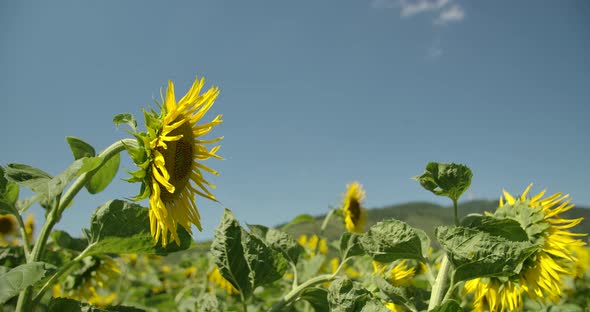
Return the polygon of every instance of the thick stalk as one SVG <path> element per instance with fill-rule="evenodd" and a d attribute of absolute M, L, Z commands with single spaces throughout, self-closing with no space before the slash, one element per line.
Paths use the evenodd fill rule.
<path fill-rule="evenodd" d="M 301 284 L 297 288 L 293 289 L 287 294 L 278 302 L 273 305 L 269 311 L 270 312 L 275 312 L 282 311 L 284 307 L 288 305 L 292 301 L 296 299 L 306 288 L 319 284 L 326 282 L 332 281 L 336 277 L 343 266 L 350 258 L 346 258 L 348 259 L 343 260 L 333 274 L 325 274 L 314 277 Z"/>
<path fill-rule="evenodd" d="M 73 184 L 72 184 L 61 198 L 57 198 L 56 203 L 47 216 L 47 219 L 43 226 L 31 253 L 29 258 L 27 259 L 27 263 L 39 261 L 45 248 L 50 233 L 53 227 L 61 217 L 62 212 L 66 209 L 77 194 L 84 186 L 96 171 L 112 157 L 124 150 L 126 145 L 132 145 L 136 144 L 136 140 L 130 139 L 124 139 L 114 143 L 99 154 L 104 160 L 97 168 L 90 172 L 85 173 L 79 176 Z M 31 301 L 32 291 L 31 285 L 20 293 L 17 303 L 16 311 L 21 312 L 28 311 L 27 307 Z"/>
<path fill-rule="evenodd" d="M 459 226 L 458 209 L 458 203 L 456 199 L 452 199 L 453 203 L 454 213 L 454 220 L 455 226 Z"/>
<path fill-rule="evenodd" d="M 19 224 L 20 230 L 21 235 L 23 240 L 23 246 L 25 255 L 25 259 L 28 261 L 29 258 L 31 253 L 30 246 L 30 242 L 26 230 L 24 223 L 20 214 L 16 212 L 15 216 Z"/>
<path fill-rule="evenodd" d="M 438 273 L 432 289 L 429 303 L 428 310 L 430 310 L 441 304 L 444 295 L 448 277 L 451 270 L 451 266 L 446 253 L 443 257 L 440 269 Z"/>

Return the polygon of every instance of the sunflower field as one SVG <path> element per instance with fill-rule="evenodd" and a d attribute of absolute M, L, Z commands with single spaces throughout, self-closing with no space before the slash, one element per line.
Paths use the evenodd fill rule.
<path fill-rule="evenodd" d="M 364 206 L 365 191 L 359 182 L 351 182 L 343 191 L 342 202 L 323 218 L 317 232 L 293 236 L 288 231 L 292 226 L 317 221 L 310 215 L 301 215 L 281 227 L 253 224 L 243 225 L 227 207 L 211 242 L 194 243 L 192 227 L 202 230 L 198 205 L 204 199 L 217 202 L 207 175 L 218 175 L 216 170 L 204 164 L 205 160 L 222 158 L 218 153 L 221 137 L 207 138 L 222 121 L 222 115 L 207 120 L 205 116 L 219 93 L 217 86 L 204 91 L 205 80 L 197 78 L 189 91 L 177 101 L 172 81 L 155 109 L 144 110 L 145 127 L 140 129 L 132 114 L 117 114 L 112 121 L 118 126 L 125 126 L 130 137 L 120 140 L 98 153 L 90 144 L 74 137 L 66 138 L 75 160 L 56 177 L 25 164 L 11 163 L 0 166 L 0 300 L 3 311 L 371 311 L 590 311 L 590 255 L 586 234 L 573 231 L 583 218 L 567 218 L 563 214 L 575 206 L 567 194 L 530 194 L 531 184 L 519 194 L 504 191 L 495 210 L 480 214 L 459 215 L 459 199 L 471 185 L 472 170 L 463 164 L 430 162 L 415 178 L 416 184 L 435 195 L 449 198 L 454 226 L 438 225 L 433 236 L 400 220 L 386 219 L 369 226 L 367 222 L 369 211 Z M 102 192 L 118 173 L 121 154 L 126 154 L 137 166 L 126 181 L 138 184 L 138 194 L 98 204 L 81 238 L 53 228 L 75 206 L 71 202 L 83 188 L 92 195 Z M 28 210 L 32 205 L 39 205 L 47 211 L 43 224 L 37 225 Z M 326 234 L 335 223 L 342 225 L 336 237 Z M 33 195 L 24 199 L 19 196 L 21 188 L 29 189 Z"/>

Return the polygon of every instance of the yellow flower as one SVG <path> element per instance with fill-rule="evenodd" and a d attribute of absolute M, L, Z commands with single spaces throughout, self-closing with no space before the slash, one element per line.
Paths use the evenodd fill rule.
<path fill-rule="evenodd" d="M 365 230 L 363 228 L 366 222 L 367 216 L 366 209 L 362 207 L 362 202 L 365 196 L 365 193 L 361 185 L 357 181 L 347 185 L 347 190 L 345 194 L 343 199 L 342 208 L 344 214 L 345 228 L 350 232 L 362 233 Z"/>
<path fill-rule="evenodd" d="M 29 213 L 24 223 L 25 227 L 25 231 L 29 242 L 32 242 L 34 238 L 35 220 L 34 215 Z"/>
<path fill-rule="evenodd" d="M 63 285 L 57 284 L 53 287 L 53 297 L 62 297 L 90 303 L 90 304 L 100 306 L 105 306 L 109 305 L 117 298 L 116 294 L 111 293 L 103 296 L 97 288 L 104 289 L 107 282 L 118 277 L 120 272 L 115 261 L 109 258 L 90 257 L 85 259 L 83 267 L 80 271 L 75 273 L 67 279 Z"/>
<path fill-rule="evenodd" d="M 572 246 L 571 248 L 574 255 L 578 261 L 575 262 L 573 271 L 576 278 L 583 278 L 585 274 L 587 274 L 588 270 L 590 267 L 590 250 L 588 247 L 580 246 Z"/>
<path fill-rule="evenodd" d="M 206 113 L 210 109 L 219 93 L 219 89 L 214 86 L 203 94 L 199 94 L 205 82 L 203 78 L 197 78 L 187 94 L 177 102 L 173 83 L 169 81 L 165 99 L 162 105 L 162 111 L 159 115 L 155 112 L 145 113 L 148 133 L 135 134 L 143 151 L 142 156 L 135 156 L 134 160 L 141 170 L 132 173 L 131 182 L 142 182 L 142 192 L 136 199 L 140 200 L 148 196 L 150 205 L 149 215 L 151 232 L 156 242 L 161 238 L 162 246 L 166 246 L 169 240 L 168 236 L 180 246 L 180 241 L 177 231 L 177 225 L 182 225 L 190 234 L 192 223 L 202 232 L 199 212 L 194 197 L 198 195 L 216 201 L 215 196 L 207 189 L 216 187 L 203 177 L 203 170 L 218 176 L 218 172 L 203 164 L 202 161 L 212 158 L 223 159 L 216 154 L 220 146 L 209 149 L 204 145 L 219 142 L 223 137 L 208 140 L 200 138 L 209 133 L 213 127 L 223 122 L 220 114 L 208 123 L 198 124 Z"/>
<path fill-rule="evenodd" d="M 6 215 L 0 215 L 0 236 L 3 236 L 15 234 L 18 228 L 17 222 L 15 217 L 14 216 L 9 214 L 4 214 Z"/>
<path fill-rule="evenodd" d="M 209 273 L 208 280 L 208 281 L 212 283 L 218 287 L 224 290 L 225 290 L 228 295 L 238 294 L 239 293 L 237 289 L 228 281 L 222 276 L 220 272 L 218 267 L 216 267 Z"/>
<path fill-rule="evenodd" d="M 315 254 L 316 249 L 318 250 L 319 254 L 323 254 L 323 255 L 327 254 L 328 250 L 328 248 L 327 243 L 325 239 L 320 239 L 317 235 L 313 235 L 308 238 L 307 235 L 303 234 L 298 237 L 298 241 L 300 245 L 301 245 L 305 248 L 310 251 L 310 255 L 313 257 Z"/>
<path fill-rule="evenodd" d="M 583 218 L 575 219 L 564 219 L 559 214 L 571 209 L 574 205 L 570 203 L 568 196 L 560 193 L 544 198 L 545 190 L 531 198 L 526 197 L 533 184 L 530 184 L 520 197 L 516 198 L 504 190 L 504 199 L 500 198 L 500 206 L 493 215 L 497 217 L 511 218 L 521 223 L 521 227 L 526 230 L 530 241 L 538 245 L 541 249 L 526 260 L 520 273 L 503 279 L 491 277 L 474 279 L 465 283 L 465 290 L 474 294 L 474 308 L 478 311 L 491 311 L 518 310 L 522 309 L 523 300 L 522 296 L 525 292 L 534 300 L 544 303 L 551 302 L 555 303 L 559 300 L 564 287 L 562 278 L 573 274 L 573 266 L 576 261 L 571 247 L 580 247 L 584 245 L 582 241 L 573 237 L 585 235 L 572 233 L 568 230 L 581 222 Z M 521 216 L 532 216 L 528 219 Z"/>
<path fill-rule="evenodd" d="M 391 302 L 387 302 L 386 304 L 385 302 L 385 307 L 389 309 L 390 311 L 395 312 L 400 312 L 404 311 L 399 307 L 401 306 L 395 305 L 397 304 Z"/>
<path fill-rule="evenodd" d="M 184 269 L 184 274 L 187 278 L 196 276 L 197 270 L 198 269 L 194 266 L 191 266 Z"/>
<path fill-rule="evenodd" d="M 416 271 L 414 267 L 409 268 L 406 262 L 406 260 L 402 260 L 394 266 L 388 272 L 387 269 L 391 265 L 384 264 L 379 262 L 373 261 L 374 274 L 382 276 L 390 283 L 395 286 L 400 286 L 409 284 L 411 282 L 411 278 L 415 275 Z"/>

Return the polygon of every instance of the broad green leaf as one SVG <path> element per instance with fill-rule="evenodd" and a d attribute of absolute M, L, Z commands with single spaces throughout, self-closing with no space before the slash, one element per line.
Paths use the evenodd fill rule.
<path fill-rule="evenodd" d="M 249 279 L 250 270 L 246 262 L 244 252 L 242 245 L 242 229 L 238 222 L 233 215 L 230 210 L 226 209 L 219 225 L 215 230 L 214 239 L 211 245 L 211 253 L 223 277 L 231 283 L 234 287 L 245 295 L 251 293 L 253 289 Z"/>
<path fill-rule="evenodd" d="M 345 278 L 341 279 L 338 279 L 332 282 L 328 290 L 327 300 L 328 300 L 330 311 L 335 312 L 377 311 L 389 312 L 390 311 L 381 304 L 381 306 L 373 300 L 370 292 L 362 287 L 357 283 Z"/>
<path fill-rule="evenodd" d="M 63 248 L 71 250 L 80 252 L 84 250 L 88 245 L 88 241 L 85 239 L 76 238 L 72 238 L 67 232 L 57 230 L 51 233 L 51 237 L 55 244 Z"/>
<path fill-rule="evenodd" d="M 82 174 L 93 170 L 101 164 L 102 159 L 97 157 L 85 157 L 76 160 L 67 168 L 57 176 L 53 177 L 38 169 L 22 164 L 9 164 L 6 169 L 6 175 L 9 180 L 19 184 L 30 188 L 33 192 L 44 195 L 46 198 L 51 199 L 62 193 L 65 188 L 73 179 Z"/>
<path fill-rule="evenodd" d="M 495 236 L 481 230 L 459 227 L 450 227 L 442 226 L 437 228 L 435 232 L 438 240 L 449 256 L 450 260 L 456 269 L 455 278 L 456 282 L 486 276 L 503 276 L 518 273 L 522 267 L 522 263 L 539 248 L 528 241 L 512 241 L 500 236 Z"/>
<path fill-rule="evenodd" d="M 260 239 L 244 230 L 239 224 L 233 215 L 230 210 L 226 209 L 220 224 L 216 229 L 215 236 L 211 248 L 211 252 L 222 275 L 226 279 L 247 298 L 251 295 L 255 288 L 259 286 L 271 283 L 281 278 L 289 265 L 282 255 L 282 253 L 268 246 Z"/>
<path fill-rule="evenodd" d="M 517 201 L 514 205 L 507 204 L 501 207 L 498 207 L 493 216 L 500 219 L 511 219 L 517 221 L 526 232 L 529 239 L 533 241 L 542 243 L 542 234 L 549 228 L 550 224 L 544 220 L 545 214 L 541 205 L 538 205 L 530 208 L 526 202 Z"/>
<path fill-rule="evenodd" d="M 68 137 L 70 136 L 66 137 L 67 142 L 69 145 L 74 157 L 76 160 L 81 158 L 88 157 L 92 157 L 96 156 L 96 154 L 95 150 L 91 145 L 80 139 L 75 137 Z"/>
<path fill-rule="evenodd" d="M 242 244 L 244 252 L 244 256 L 249 268 L 249 279 L 253 290 L 260 286 L 272 283 L 282 277 L 288 268 L 288 264 L 280 251 L 276 251 L 265 244 L 262 240 L 242 229 Z"/>
<path fill-rule="evenodd" d="M 292 263 L 297 264 L 299 257 L 304 251 L 303 247 L 302 247 L 288 234 L 282 231 L 260 225 L 248 225 L 248 226 L 254 235 L 260 238 L 270 247 L 283 253 L 283 256 Z"/>
<path fill-rule="evenodd" d="M 527 234 L 518 221 L 506 218 L 500 219 L 489 216 L 473 215 L 469 215 L 460 223 L 463 227 L 479 229 L 492 235 L 503 237 L 511 241 L 526 241 L 529 239 Z"/>
<path fill-rule="evenodd" d="M 425 173 L 420 176 L 414 177 L 421 185 L 424 188 L 439 196 L 445 196 L 457 201 L 461 195 L 469 188 L 473 174 L 467 166 L 459 164 L 450 163 L 442 163 L 430 162 L 426 167 Z"/>
<path fill-rule="evenodd" d="M 38 189 L 42 189 L 52 178 L 49 174 L 41 170 L 27 165 L 15 163 L 11 163 L 4 168 L 5 172 L 5 176 L 7 180 L 29 188 L 34 191 Z"/>
<path fill-rule="evenodd" d="M 311 287 L 305 289 L 300 296 L 300 299 L 309 302 L 316 311 L 329 311 L 329 304 L 327 298 L 328 292 L 326 289 L 318 287 Z"/>
<path fill-rule="evenodd" d="M 46 263 L 40 262 L 31 262 L 33 263 L 24 264 L 12 269 L 4 274 L 0 275 L 0 304 L 4 303 L 8 300 L 16 295 L 27 287 L 32 285 L 44 278 L 47 273 L 52 270 L 52 266 Z"/>
<path fill-rule="evenodd" d="M 19 186 L 15 183 L 6 179 L 4 170 L 0 165 L 0 214 L 6 213 L 17 214 L 16 204 L 19 194 Z"/>
<path fill-rule="evenodd" d="M 90 194 L 96 194 L 104 190 L 111 182 L 115 176 L 119 168 L 120 160 L 120 154 L 116 154 L 106 161 L 99 169 L 92 173 L 92 176 L 85 186 Z"/>
<path fill-rule="evenodd" d="M 390 220 L 379 222 L 371 227 L 360 239 L 363 250 L 375 260 L 384 263 L 388 263 L 400 259 L 416 259 L 423 262 L 422 247 L 420 236 L 411 226 L 400 220 Z"/>
<path fill-rule="evenodd" d="M 174 242 L 170 242 L 165 248 L 161 246 L 160 242 L 155 243 L 151 234 L 148 213 L 148 209 L 139 205 L 120 200 L 112 200 L 98 207 L 91 218 L 90 232 L 90 240 L 87 255 L 93 255 L 110 253 L 119 254 L 135 253 L 142 254 L 151 254 L 164 255 L 189 248 L 192 241 L 190 234 L 181 226 L 178 227 L 178 233 L 181 242 L 180 246 Z"/>
<path fill-rule="evenodd" d="M 298 224 L 308 222 L 315 222 L 316 219 L 312 216 L 308 214 L 302 214 L 295 217 L 295 218 L 288 223 L 282 226 L 280 230 L 284 231 L 290 227 L 295 225 Z"/>
<path fill-rule="evenodd" d="M 387 301 L 392 302 L 399 305 L 405 305 L 405 306 L 409 305 L 413 307 L 413 303 L 411 301 L 411 297 L 408 293 L 407 288 L 393 286 L 389 282 L 382 278 L 378 276 L 374 276 L 373 280 L 375 284 L 378 288 L 386 297 Z"/>
<path fill-rule="evenodd" d="M 123 113 L 114 116 L 113 121 L 114 122 L 116 126 L 118 126 L 122 124 L 126 124 L 130 126 L 133 130 L 134 131 L 136 131 L 137 125 L 137 123 L 133 115 L 128 113 Z"/>
<path fill-rule="evenodd" d="M 454 300 L 448 300 L 444 302 L 444 304 L 437 306 L 432 310 L 429 312 L 462 312 L 463 310 L 460 305 L 460 303 Z"/>
<path fill-rule="evenodd" d="M 341 235 L 340 241 L 340 246 L 339 244 L 340 254 L 342 259 L 346 259 L 350 257 L 361 255 L 365 253 L 363 249 L 360 240 L 362 236 L 361 234 L 346 232 Z"/>

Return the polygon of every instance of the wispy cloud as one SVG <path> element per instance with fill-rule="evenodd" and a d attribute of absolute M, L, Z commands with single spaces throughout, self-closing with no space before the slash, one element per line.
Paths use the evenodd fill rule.
<path fill-rule="evenodd" d="M 429 13 L 438 16 L 433 20 L 433 24 L 439 26 L 463 20 L 465 16 L 465 12 L 459 4 L 453 2 L 453 0 L 371 0 L 371 6 L 375 8 L 381 8 L 400 9 L 400 17 L 407 18 L 423 13 Z"/>
<path fill-rule="evenodd" d="M 451 7 L 441 12 L 439 16 L 434 22 L 435 24 L 440 25 L 444 25 L 453 22 L 457 22 L 463 20 L 465 16 L 465 12 L 464 11 L 460 6 L 455 4 Z"/>

